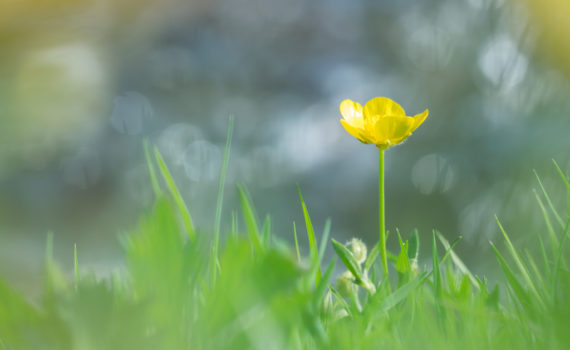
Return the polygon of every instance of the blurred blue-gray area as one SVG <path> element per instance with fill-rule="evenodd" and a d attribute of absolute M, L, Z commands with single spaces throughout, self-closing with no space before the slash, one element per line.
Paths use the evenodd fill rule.
<path fill-rule="evenodd" d="M 363 145 L 346 133 L 339 122 L 338 105 L 345 97 L 363 103 L 374 96 L 387 96 L 399 102 L 411 116 L 429 107 L 429 119 L 403 144 L 387 152 L 387 227 L 393 234 L 397 226 L 404 237 L 415 227 L 426 243 L 435 228 L 451 239 L 461 234 L 465 240 L 456 249 L 476 271 L 494 265 L 487 240 L 498 240 L 495 213 L 517 240 L 545 231 L 533 190 L 538 187 L 531 169 L 537 169 L 557 206 L 566 209 L 560 182 L 550 160 L 555 157 L 564 171 L 570 170 L 570 97 L 565 67 L 549 64 L 537 43 L 540 37 L 529 10 L 520 3 L 494 0 L 352 1 L 328 0 L 193 0 L 95 1 L 47 0 L 38 5 L 31 0 L 19 0 L 0 3 L 0 273 L 28 289 L 40 272 L 46 232 L 54 231 L 57 259 L 71 267 L 73 244 L 77 243 L 81 263 L 105 274 L 122 263 L 117 234 L 128 231 L 151 205 L 153 197 L 141 142 L 146 138 L 160 149 L 180 186 L 198 228 L 206 235 L 213 224 L 217 183 L 229 115 L 236 116 L 222 226 L 229 227 L 231 211 L 238 210 L 235 182 L 243 182 L 249 188 L 261 218 L 270 213 L 275 233 L 292 242 L 292 221 L 302 227 L 302 215 L 295 185 L 299 183 L 318 232 L 328 216 L 332 218 L 332 236 L 342 241 L 356 235 L 372 245 L 377 241 L 377 149 Z M 394 235 L 389 246 L 397 247 Z"/>

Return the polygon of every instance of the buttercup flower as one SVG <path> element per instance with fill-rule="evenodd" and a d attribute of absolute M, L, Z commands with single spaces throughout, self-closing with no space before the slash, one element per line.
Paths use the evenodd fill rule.
<path fill-rule="evenodd" d="M 423 112 L 412 117 L 406 115 L 404 109 L 398 104 L 389 98 L 383 97 L 375 97 L 366 103 L 364 108 L 359 103 L 346 99 L 340 105 L 340 111 L 343 117 L 341 122 L 347 132 L 365 144 L 372 143 L 376 145 L 379 149 L 384 150 L 392 146 L 400 143 L 413 133 L 424 121 L 427 117 L 429 112 L 427 109 Z"/>

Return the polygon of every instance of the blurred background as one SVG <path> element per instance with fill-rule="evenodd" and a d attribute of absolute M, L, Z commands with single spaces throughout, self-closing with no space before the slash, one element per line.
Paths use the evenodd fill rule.
<path fill-rule="evenodd" d="M 556 159 L 564 171 L 570 170 L 570 28 L 567 23 L 570 5 L 566 0 L 521 1 L 495 0 L 289 0 L 120 0 L 0 0 L 0 276 L 33 293 L 40 280 L 47 231 L 55 232 L 55 257 L 71 272 L 74 242 L 78 245 L 80 264 L 104 274 L 121 265 L 121 250 L 116 236 L 135 227 L 140 216 L 151 207 L 153 197 L 141 142 L 146 138 L 160 149 L 179 184 L 196 223 L 204 235 L 213 225 L 217 183 L 229 115 L 235 115 L 235 129 L 226 190 L 223 227 L 228 228 L 230 212 L 237 209 L 235 182 L 243 182 L 249 188 L 261 218 L 270 213 L 275 233 L 292 243 L 292 221 L 302 227 L 302 214 L 295 186 L 299 182 L 317 231 L 321 232 L 327 217 L 332 218 L 332 237 L 344 241 L 356 235 L 371 245 L 377 242 L 377 150 L 350 137 L 340 125 L 339 103 L 346 98 L 364 103 L 374 96 L 387 96 L 399 102 L 411 116 L 429 107 L 430 117 L 407 142 L 386 152 L 387 228 L 393 232 L 397 226 L 405 238 L 414 227 L 426 243 L 435 228 L 452 240 L 460 234 L 465 238 L 456 248 L 469 266 L 479 273 L 497 266 L 487 241 L 500 241 L 493 217 L 496 213 L 518 244 L 546 230 L 532 188 L 539 189 L 531 169 L 536 169 L 562 211 L 565 207 L 561 183 L 550 160 Z M 393 235 L 389 246 L 397 248 Z"/>

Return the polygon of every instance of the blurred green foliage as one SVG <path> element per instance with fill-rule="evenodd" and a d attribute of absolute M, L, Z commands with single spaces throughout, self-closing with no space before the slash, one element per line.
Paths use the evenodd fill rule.
<path fill-rule="evenodd" d="M 560 215 L 554 206 L 545 208 L 544 216 L 548 223 L 551 216 L 560 218 L 545 238 L 536 237 L 544 252 L 537 262 L 531 253 L 521 254 L 513 245 L 499 222 L 506 244 L 501 250 L 492 245 L 504 274 L 501 283 L 492 288 L 487 279 L 474 276 L 453 251 L 456 241 L 449 244 L 441 234 L 434 231 L 432 241 L 432 267 L 417 268 L 418 234 L 414 231 L 406 241 L 397 233 L 401 251 L 389 254 L 392 268 L 397 272 L 397 279 L 390 280 L 379 273 L 378 244 L 368 251 L 359 247 L 357 257 L 354 253 L 354 240 L 344 245 L 332 240 L 334 248 L 348 272 L 341 276 L 348 285 L 340 291 L 332 281 L 336 260 L 332 260 L 321 270 L 324 249 L 317 249 L 317 238 L 305 203 L 301 197 L 311 252 L 308 258 L 297 256 L 292 248 L 272 234 L 268 220 L 261 231 L 250 197 L 241 187 L 242 208 L 247 230 L 240 235 L 236 224 L 220 246 L 203 231 L 189 238 L 179 203 L 172 196 L 158 195 L 152 210 L 142 218 L 137 228 L 122 239 L 128 266 L 107 279 L 98 279 L 76 263 L 75 280 L 68 280 L 53 259 L 53 235 L 48 236 L 43 297 L 36 302 L 30 302 L 6 283 L 0 281 L 0 349 L 257 349 L 375 349 L 380 348 L 403 349 L 482 349 L 566 349 L 570 344 L 566 326 L 570 308 L 570 275 L 567 258 L 570 217 Z M 158 172 L 168 178 L 168 170 L 164 163 Z M 569 193 L 570 187 L 565 176 L 560 173 Z M 550 203 L 548 193 L 542 192 L 542 199 Z"/>

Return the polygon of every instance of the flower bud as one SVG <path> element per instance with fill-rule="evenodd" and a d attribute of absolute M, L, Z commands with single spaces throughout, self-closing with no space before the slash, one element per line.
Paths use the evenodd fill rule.
<path fill-rule="evenodd" d="M 367 248 L 365 244 L 360 240 L 356 238 L 354 238 L 350 241 L 349 241 L 347 245 L 351 251 L 354 257 L 359 264 L 363 264 L 366 259 L 367 255 Z"/>
<path fill-rule="evenodd" d="M 337 279 L 336 284 L 338 292 L 344 297 L 348 297 L 353 293 L 353 289 L 355 286 L 353 282 L 354 278 L 354 277 L 350 271 L 346 271 Z"/>

